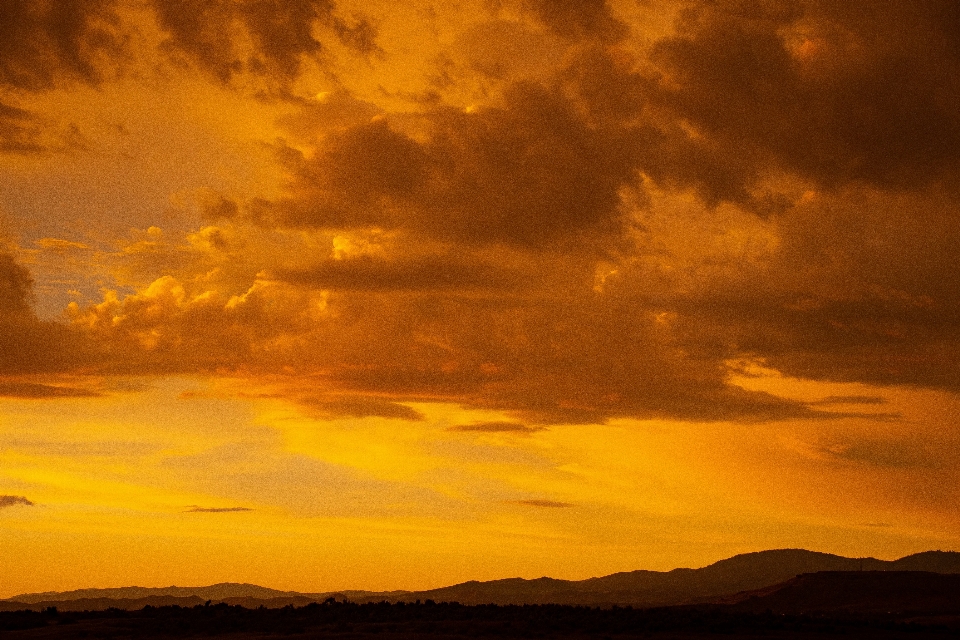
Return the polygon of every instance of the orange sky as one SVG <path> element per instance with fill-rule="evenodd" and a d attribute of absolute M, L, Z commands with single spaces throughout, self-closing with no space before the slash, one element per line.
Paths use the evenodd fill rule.
<path fill-rule="evenodd" d="M 922 550 L 960 548 L 960 375 L 960 9 L 950 0 L 913 7 L 872 1 L 782 0 L 481 0 L 461 3 L 306 0 L 53 0 L 0 3 L 0 595 L 84 587 L 190 585 L 235 581 L 296 590 L 419 588 L 509 576 L 581 578 L 626 570 L 699 566 L 736 553 L 783 546 L 891 558 Z"/>

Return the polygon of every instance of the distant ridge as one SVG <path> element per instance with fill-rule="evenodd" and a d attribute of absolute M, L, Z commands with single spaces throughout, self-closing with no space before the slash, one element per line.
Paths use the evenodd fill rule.
<path fill-rule="evenodd" d="M 942 574 L 960 573 L 960 552 L 929 551 L 890 561 L 867 558 L 852 558 L 798 549 L 781 549 L 741 554 L 698 569 L 679 569 L 663 572 L 641 570 L 576 581 L 561 580 L 546 577 L 530 580 L 515 578 L 481 582 L 473 581 L 425 591 L 343 591 L 320 593 L 304 593 L 276 590 L 249 584 L 223 583 L 201 587 L 85 589 L 61 593 L 55 592 L 24 594 L 0 602 L 0 610 L 53 606 L 73 600 L 72 611 L 78 606 L 93 608 L 141 608 L 153 601 L 182 599 L 183 606 L 194 606 L 186 602 L 224 602 L 250 607 L 281 607 L 291 603 L 297 606 L 332 598 L 357 602 L 454 601 L 464 604 L 535 604 L 622 605 L 645 607 L 714 602 L 723 596 L 762 589 L 790 581 L 799 575 L 826 572 L 921 571 Z"/>
<path fill-rule="evenodd" d="M 301 596 L 305 595 L 298 592 L 277 590 L 246 583 L 218 583 L 213 585 L 202 587 L 179 587 L 175 586 L 156 588 L 136 587 L 107 588 L 101 589 L 92 588 L 61 592 L 44 592 L 19 595 L 9 599 L 27 603 L 89 599 L 140 599 L 154 597 L 165 597 L 182 598 L 195 597 L 204 600 L 220 600 L 237 597 L 269 598 Z"/>
<path fill-rule="evenodd" d="M 719 596 L 771 586 L 791 579 L 800 574 L 824 571 L 926 571 L 936 573 L 960 573 L 960 553 L 936 551 L 919 553 L 893 561 L 885 561 L 872 558 L 852 558 L 798 549 L 781 549 L 742 554 L 720 561 L 699 569 L 679 569 L 663 572 L 641 570 L 576 581 L 543 578 L 528 580 L 518 578 L 483 582 L 473 581 L 438 589 L 414 592 L 397 600 L 430 599 L 437 601 L 456 601 L 465 604 L 564 604 L 662 606 L 702 602 Z"/>

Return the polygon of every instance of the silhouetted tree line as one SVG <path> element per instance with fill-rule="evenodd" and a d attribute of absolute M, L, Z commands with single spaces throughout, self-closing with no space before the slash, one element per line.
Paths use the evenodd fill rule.
<path fill-rule="evenodd" d="M 433 602 L 360 604 L 330 600 L 301 607 L 263 608 L 252 609 L 220 603 L 187 608 L 178 606 L 146 607 L 137 611 L 113 610 L 64 613 L 52 607 L 42 611 L 0 612 L 0 632 L 60 626 L 64 637 L 84 637 L 88 632 L 73 636 L 69 627 L 80 623 L 113 629 L 113 633 L 166 636 L 235 634 L 242 633 L 316 634 L 357 637 L 368 635 L 412 637 L 457 635 L 471 637 L 533 638 L 628 636 L 647 636 L 667 632 L 703 635 L 726 635 L 766 633 L 789 636 L 843 634 L 854 637 L 902 637 L 956 637 L 957 630 L 943 626 L 906 623 L 885 617 L 833 617 L 730 612 L 719 608 L 675 607 L 652 609 L 635 609 L 628 607 L 597 608 L 561 605 L 467 605 Z"/>

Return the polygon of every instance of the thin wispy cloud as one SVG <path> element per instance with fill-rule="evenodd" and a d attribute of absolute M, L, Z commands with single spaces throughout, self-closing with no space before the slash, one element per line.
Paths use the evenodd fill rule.
<path fill-rule="evenodd" d="M 843 404 L 872 405 L 879 405 L 888 403 L 886 399 L 878 396 L 852 395 L 848 396 L 829 396 L 813 402 L 809 403 L 812 406 L 823 406 Z"/>
<path fill-rule="evenodd" d="M 516 501 L 516 504 L 530 507 L 545 508 L 569 508 L 575 506 L 574 504 L 565 502 L 548 500 L 531 499 L 529 500 L 522 500 Z"/>
<path fill-rule="evenodd" d="M 504 422 L 488 422 L 459 425 L 448 427 L 447 431 L 458 432 L 508 433 L 531 433 L 544 430 L 544 427 L 528 426 L 523 424 L 503 421 Z"/>
<path fill-rule="evenodd" d="M 0 397 L 6 397 L 26 399 L 84 398 L 97 397 L 101 394 L 84 389 L 26 382 L 0 382 Z"/>
<path fill-rule="evenodd" d="M 0 509 L 17 506 L 35 506 L 35 503 L 23 496 L 4 495 L 0 495 Z"/>

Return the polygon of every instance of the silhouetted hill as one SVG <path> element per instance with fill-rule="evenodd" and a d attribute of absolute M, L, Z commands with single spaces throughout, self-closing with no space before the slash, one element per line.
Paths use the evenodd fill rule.
<path fill-rule="evenodd" d="M 193 607 L 206 603 L 200 597 L 149 596 L 149 597 L 133 599 L 129 598 L 76 598 L 64 600 L 51 600 L 28 603 L 20 601 L 0 601 L 0 611 L 14 611 L 23 610 L 42 611 L 50 607 L 54 607 L 59 611 L 66 612 L 99 611 L 110 609 L 118 609 L 131 611 L 142 609 L 147 606 L 159 607 L 168 606 Z"/>
<path fill-rule="evenodd" d="M 209 600 L 255 608 L 262 605 L 269 608 L 293 604 L 297 606 L 311 602 L 322 602 L 330 597 L 358 602 L 413 602 L 417 600 L 469 604 L 537 604 L 622 605 L 646 607 L 715 602 L 722 596 L 761 589 L 789 581 L 799 575 L 820 572 L 842 572 L 923 571 L 935 573 L 960 573 L 960 553 L 935 551 L 921 553 L 890 561 L 867 558 L 857 559 L 799 549 L 780 549 L 738 555 L 699 569 L 679 569 L 663 572 L 641 570 L 576 581 L 560 580 L 546 577 L 530 580 L 515 578 L 482 582 L 472 581 L 441 588 L 416 592 L 400 591 L 383 592 L 349 591 L 310 593 L 285 592 L 247 584 L 225 583 L 203 587 L 87 589 L 62 593 L 25 594 L 0 603 L 4 611 L 15 605 L 12 601 L 29 604 L 32 609 L 41 605 L 63 607 L 58 603 L 69 600 L 84 600 L 89 606 L 127 608 L 135 605 L 102 604 L 101 602 L 138 601 L 147 598 L 195 598 L 202 602 Z"/>
<path fill-rule="evenodd" d="M 948 574 L 914 571 L 870 571 L 840 572 L 832 571 L 801 575 L 784 583 L 757 591 L 738 594 L 725 600 L 734 611 L 755 612 L 769 611 L 786 614 L 836 613 L 860 614 L 960 615 L 960 574 Z"/>
<path fill-rule="evenodd" d="M 219 600 L 238 597 L 267 598 L 298 596 L 306 595 L 298 592 L 277 590 L 250 584 L 236 583 L 220 583 L 203 587 L 180 587 L 174 586 L 158 588 L 132 587 L 97 589 L 83 589 L 65 592 L 44 592 L 19 595 L 9 599 L 29 603 L 35 603 L 45 601 L 58 601 L 88 599 L 139 599 L 160 596 L 179 598 L 195 597 L 204 600 Z"/>
<path fill-rule="evenodd" d="M 911 555 L 892 562 L 888 570 L 903 571 L 924 571 L 936 573 L 960 573 L 960 552 L 928 551 Z"/>
<path fill-rule="evenodd" d="M 204 600 L 196 596 L 185 597 L 163 596 L 151 596 L 144 598 L 81 598 L 66 600 L 51 600 L 27 603 L 21 601 L 9 600 L 0 601 L 0 612 L 9 611 L 43 611 L 51 606 L 62 612 L 101 611 L 108 609 L 118 609 L 128 611 L 136 611 L 148 606 L 157 607 L 177 606 L 186 608 L 203 605 L 207 602 L 256 609 L 261 607 L 275 609 L 291 606 L 300 607 L 326 600 L 304 595 L 272 598 L 233 597 L 220 600 Z M 340 601 L 348 600 L 341 594 L 330 594 Z"/>
<path fill-rule="evenodd" d="M 800 574 L 824 571 L 885 571 L 920 570 L 942 573 L 960 573 L 960 552 L 927 552 L 910 556 L 894 561 L 885 561 L 872 558 L 857 559 L 797 549 L 783 549 L 737 555 L 699 569 L 676 569 L 665 572 L 638 570 L 578 581 L 569 581 L 546 578 L 527 580 L 518 578 L 483 582 L 473 581 L 438 589 L 410 593 L 389 601 L 409 601 L 431 599 L 438 601 L 454 601 L 466 604 L 560 604 L 662 606 L 708 601 L 719 596 L 766 587 L 784 582 Z M 379 595 L 372 595 L 358 601 L 375 601 Z"/>

